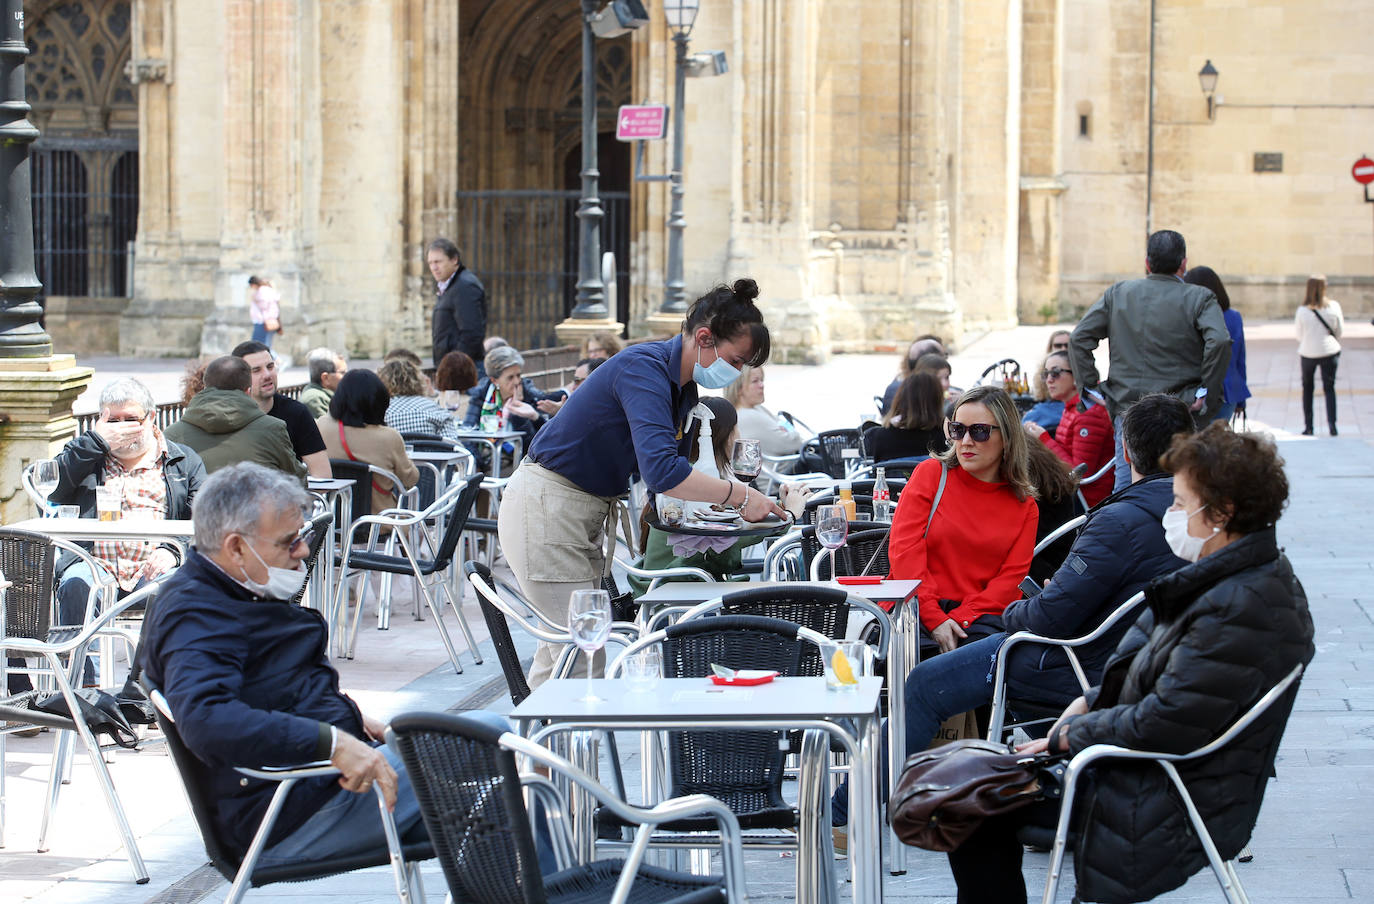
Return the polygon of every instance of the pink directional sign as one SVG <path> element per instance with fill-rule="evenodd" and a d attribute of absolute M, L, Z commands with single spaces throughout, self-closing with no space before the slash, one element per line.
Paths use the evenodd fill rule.
<path fill-rule="evenodd" d="M 617 119 L 616 138 L 621 141 L 650 140 L 659 140 L 665 138 L 668 106 L 664 105 L 624 105 L 619 108 Z"/>

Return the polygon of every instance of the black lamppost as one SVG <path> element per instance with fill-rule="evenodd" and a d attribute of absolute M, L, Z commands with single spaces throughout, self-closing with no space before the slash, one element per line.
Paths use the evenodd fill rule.
<path fill-rule="evenodd" d="M 1220 73 L 1213 65 L 1210 59 L 1207 59 L 1203 68 L 1199 71 L 1198 75 L 1201 88 L 1207 100 L 1209 121 L 1214 120 L 1216 103 L 1215 98 L 1215 92 Z"/>
<path fill-rule="evenodd" d="M 0 25 L 0 130 L 0 358 L 38 358 L 52 355 L 52 341 L 39 322 L 43 310 L 35 299 L 41 288 L 34 265 L 29 146 L 38 136 L 38 130 L 26 119 L 30 108 L 25 99 L 25 60 L 29 52 L 24 39 L 24 13 L 22 0 L 4 0 L 3 21 Z"/>
<path fill-rule="evenodd" d="M 612 0 L 599 10 L 602 0 L 581 0 L 582 34 L 582 149 L 581 194 L 577 215 L 580 225 L 578 281 L 576 285 L 576 303 L 570 319 L 605 320 L 609 315 L 601 269 L 600 225 L 604 212 L 599 198 L 598 141 L 598 121 L 595 62 L 597 37 L 617 37 L 648 22 L 641 0 Z"/>
<path fill-rule="evenodd" d="M 665 0 L 664 9 L 675 47 L 674 131 L 673 160 L 671 174 L 671 199 L 664 302 L 660 308 L 663 313 L 678 314 L 686 312 L 686 295 L 683 258 L 684 254 L 683 242 L 686 223 L 683 206 L 685 191 L 683 180 L 685 148 L 685 83 L 687 72 L 687 53 L 690 34 L 699 10 L 699 0 Z"/>

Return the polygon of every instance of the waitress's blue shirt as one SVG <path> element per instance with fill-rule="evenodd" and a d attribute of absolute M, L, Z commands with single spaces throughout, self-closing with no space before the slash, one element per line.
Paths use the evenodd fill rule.
<path fill-rule="evenodd" d="M 665 341 L 640 343 L 618 353 L 599 365 L 536 436 L 526 457 L 569 480 L 588 493 L 606 497 L 626 494 L 632 474 L 638 474 L 656 494 L 675 487 L 689 476 L 687 417 L 699 400 L 695 382 L 678 387 L 683 350 L 681 335 Z"/>

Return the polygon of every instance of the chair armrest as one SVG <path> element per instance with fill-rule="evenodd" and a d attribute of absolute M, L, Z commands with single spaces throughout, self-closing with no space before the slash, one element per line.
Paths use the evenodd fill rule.
<path fill-rule="evenodd" d="M 616 564 L 622 567 L 628 574 L 642 578 L 687 577 L 701 581 L 715 583 L 717 579 L 703 569 L 693 566 L 678 566 L 662 569 L 647 569 L 621 559 L 617 558 Z"/>
<path fill-rule="evenodd" d="M 256 768 L 250 767 L 234 767 L 235 771 L 245 776 L 267 781 L 281 781 L 337 775 L 341 772 L 327 760 L 323 760 L 299 765 L 280 767 L 265 766 Z"/>
<path fill-rule="evenodd" d="M 9 637 L 4 640 L 4 649 L 37 654 L 65 654 L 89 642 L 92 638 L 106 629 L 112 621 L 119 617 L 132 606 L 142 601 L 145 597 L 139 593 L 134 593 L 100 613 L 94 620 L 88 622 L 76 636 L 59 643 L 51 643 L 36 639 Z"/>

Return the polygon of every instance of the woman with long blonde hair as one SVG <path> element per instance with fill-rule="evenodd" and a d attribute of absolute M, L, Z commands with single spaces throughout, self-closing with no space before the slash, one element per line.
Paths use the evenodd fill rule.
<path fill-rule="evenodd" d="M 1301 366 L 1305 428 L 1302 435 L 1313 435 L 1313 401 L 1315 372 L 1320 367 L 1330 435 L 1337 436 L 1335 376 L 1341 348 L 1339 340 L 1343 331 L 1343 317 L 1339 302 L 1325 296 L 1326 278 L 1321 275 L 1312 275 L 1307 281 L 1304 301 L 1295 314 L 1295 322 Z"/>

